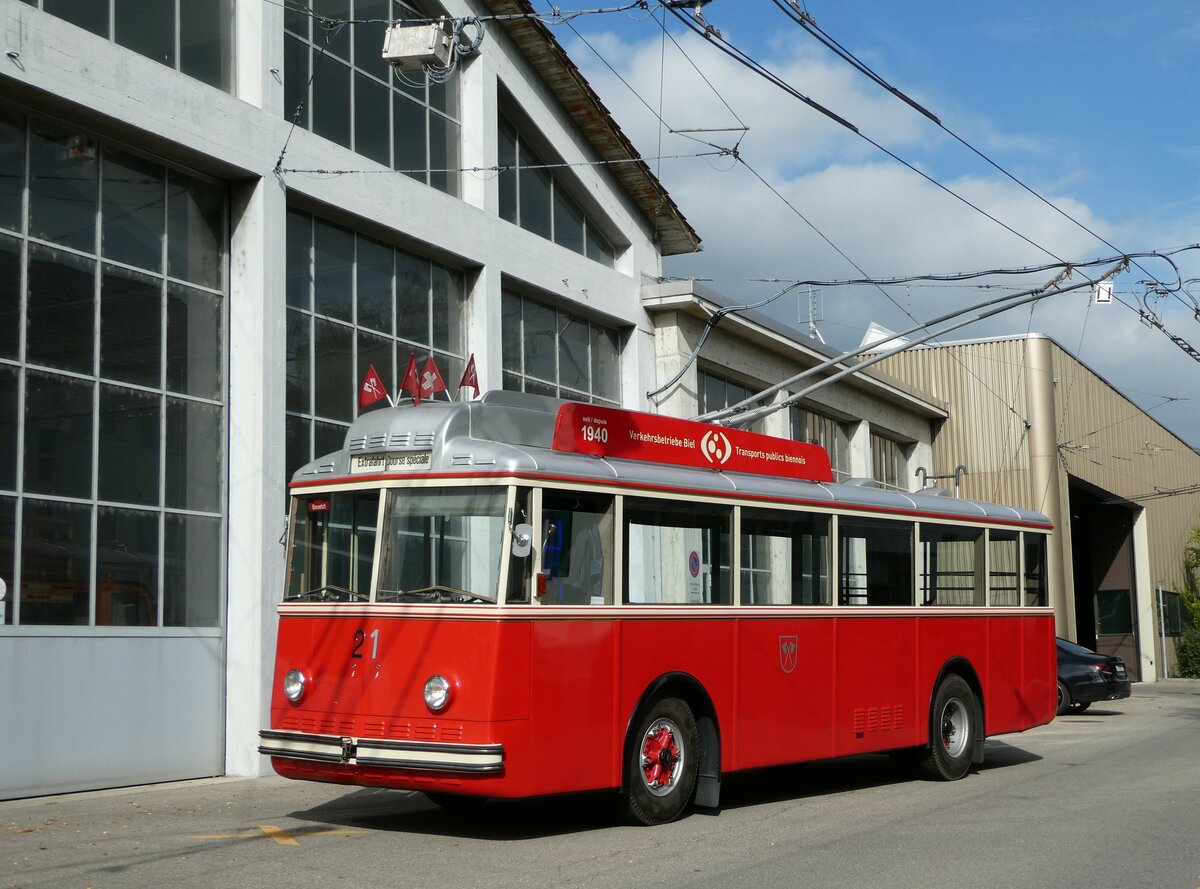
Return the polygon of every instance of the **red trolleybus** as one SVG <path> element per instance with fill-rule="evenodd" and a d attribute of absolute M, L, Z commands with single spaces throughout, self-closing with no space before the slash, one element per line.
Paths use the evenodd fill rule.
<path fill-rule="evenodd" d="M 904 751 L 930 778 L 958 779 L 983 755 L 985 737 L 1048 723 L 1056 709 L 1053 613 L 1046 603 L 1046 518 L 1040 514 L 924 492 L 909 495 L 855 482 L 833 484 L 827 454 L 816 446 L 694 422 L 513 393 L 493 392 L 472 403 L 425 403 L 368 413 L 351 426 L 343 449 L 301 469 L 292 483 L 286 591 L 281 602 L 270 728 L 261 732 L 261 747 L 278 773 L 291 778 L 422 791 L 439 803 L 609 788 L 621 791 L 632 821 L 650 824 L 673 820 L 692 805 L 717 806 L 721 776 L 731 771 L 879 751 Z"/>

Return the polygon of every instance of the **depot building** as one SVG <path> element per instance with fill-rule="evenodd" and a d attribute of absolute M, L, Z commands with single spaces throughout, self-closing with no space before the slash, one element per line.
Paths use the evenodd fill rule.
<path fill-rule="evenodd" d="M 0 0 L 6 57 L 0 67 L 0 413 L 1 712 L 0 799 L 209 776 L 264 774 L 270 767 L 256 749 L 270 699 L 276 605 L 282 595 L 287 481 L 293 470 L 342 445 L 368 367 L 394 396 L 410 360 L 436 366 L 452 397 L 472 355 L 482 388 L 517 390 L 686 417 L 725 407 L 830 356 L 820 344 L 762 314 L 730 314 L 699 351 L 696 345 L 713 310 L 737 300 L 689 283 L 662 283 L 662 257 L 696 252 L 701 240 L 546 26 L 532 16 L 485 22 L 431 77 L 383 62 L 384 20 L 532 13 L 528 0 L 429 3 L 347 0 L 338 14 L 373 23 L 332 26 L 283 4 L 201 0 L 136 8 L 109 0 L 82 4 Z M 850 378 L 764 419 L 757 430 L 825 445 L 835 474 L 908 489 L 935 467 L 935 434 L 954 413 L 950 400 L 880 372 Z"/>

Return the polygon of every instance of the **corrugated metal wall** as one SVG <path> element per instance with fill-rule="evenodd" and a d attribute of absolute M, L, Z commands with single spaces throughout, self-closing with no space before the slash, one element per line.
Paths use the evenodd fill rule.
<path fill-rule="evenodd" d="M 1171 589 L 1182 585 L 1182 561 L 1184 538 L 1189 528 L 1200 522 L 1200 494 L 1144 498 L 1200 483 L 1200 455 L 1060 347 L 1054 349 L 1059 425 L 1058 434 L 1060 461 L 1069 474 L 1136 503 L 1145 509 L 1148 526 L 1151 580 Z"/>
<path fill-rule="evenodd" d="M 1144 507 L 1148 523 L 1151 579 L 1169 589 L 1181 585 L 1183 541 L 1188 529 L 1200 522 L 1200 494 L 1144 499 L 1148 496 L 1200 483 L 1200 455 L 1056 343 L 1051 345 L 1054 380 L 1031 378 L 1028 337 L 910 350 L 880 363 L 880 369 L 950 404 L 951 416 L 934 435 L 935 473 L 950 473 L 959 462 L 970 470 L 962 489 L 963 496 L 1041 509 L 1041 495 L 1034 491 L 1029 459 L 1029 431 L 1024 424 L 1031 414 L 1027 391 L 1053 391 L 1060 481 L 1064 488 L 1068 474 Z"/>
<path fill-rule="evenodd" d="M 1039 509 L 1029 474 L 1028 430 L 1025 422 L 1029 415 L 1025 383 L 1024 340 L 1014 340 L 972 345 L 914 349 L 884 361 L 879 366 L 883 371 L 949 404 L 951 417 L 935 431 L 933 446 L 935 462 L 929 474 L 951 475 L 958 464 L 965 465 L 968 471 L 960 492 L 964 497 Z M 953 480 L 938 482 L 941 487 L 953 488 Z"/>

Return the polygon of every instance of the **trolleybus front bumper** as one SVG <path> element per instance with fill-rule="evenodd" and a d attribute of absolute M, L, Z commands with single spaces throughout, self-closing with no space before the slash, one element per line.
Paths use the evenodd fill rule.
<path fill-rule="evenodd" d="M 369 739 L 288 731 L 262 730 L 259 734 L 261 741 L 258 751 L 267 756 L 336 764 L 469 774 L 485 774 L 502 772 L 504 762 L 504 749 L 502 744 L 467 744 Z"/>

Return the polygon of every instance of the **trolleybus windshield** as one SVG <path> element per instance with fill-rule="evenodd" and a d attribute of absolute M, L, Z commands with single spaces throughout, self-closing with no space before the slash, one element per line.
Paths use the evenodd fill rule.
<path fill-rule="evenodd" d="M 501 554 L 505 526 L 506 488 L 495 486 L 433 488 L 400 488 L 389 491 L 377 602 L 475 604 L 496 602 L 499 585 Z"/>

